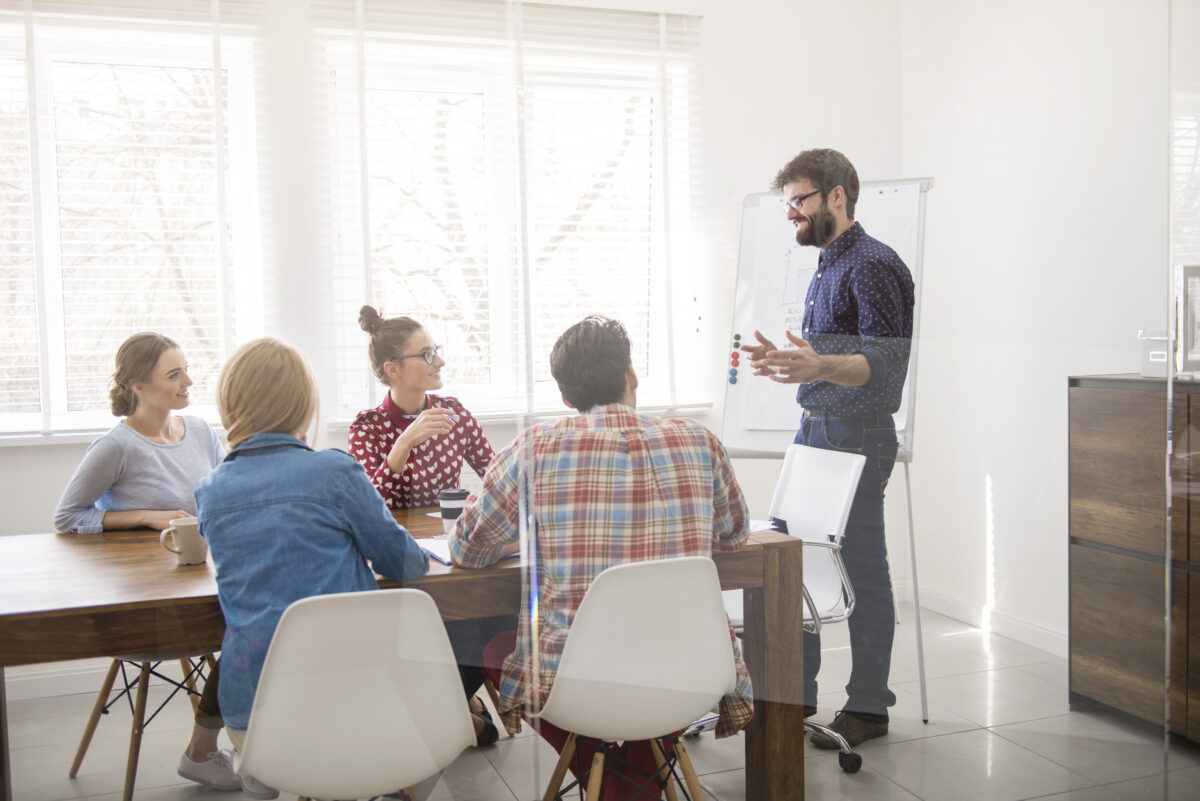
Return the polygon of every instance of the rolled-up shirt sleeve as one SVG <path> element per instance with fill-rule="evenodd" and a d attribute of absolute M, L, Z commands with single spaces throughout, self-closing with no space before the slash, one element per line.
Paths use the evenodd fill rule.
<path fill-rule="evenodd" d="M 747 504 L 737 481 L 725 448 L 715 435 L 705 430 L 713 466 L 713 550 L 719 552 L 737 551 L 744 547 L 748 539 L 748 511 Z"/>
<path fill-rule="evenodd" d="M 450 545 L 450 555 L 453 563 L 461 567 L 476 568 L 492 565 L 502 557 L 504 546 L 519 540 L 518 462 L 516 458 L 525 435 L 521 435 L 493 459 L 485 472 L 481 494 L 470 496 L 456 526 Z"/>
<path fill-rule="evenodd" d="M 855 269 L 851 281 L 851 288 L 858 307 L 859 352 L 865 356 L 870 366 L 871 374 L 867 387 L 874 389 L 886 387 L 898 376 L 905 376 L 911 347 L 911 337 L 906 334 L 905 323 L 908 311 L 905 305 L 907 294 L 894 268 L 880 263 L 868 261 Z"/>

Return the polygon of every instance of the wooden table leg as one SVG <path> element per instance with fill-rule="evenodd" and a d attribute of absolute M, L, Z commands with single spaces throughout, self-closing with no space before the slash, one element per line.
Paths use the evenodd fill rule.
<path fill-rule="evenodd" d="M 803 662 L 802 615 L 800 603 L 803 576 L 802 542 L 796 541 L 764 545 L 764 587 L 744 590 L 744 654 L 752 677 L 755 715 L 746 733 L 746 801 L 802 800 L 804 795 Z"/>
<path fill-rule="evenodd" d="M 0 801 L 12 801 L 12 789 L 10 759 L 10 747 L 7 723 L 6 694 L 5 686 L 4 669 L 0 666 Z"/>

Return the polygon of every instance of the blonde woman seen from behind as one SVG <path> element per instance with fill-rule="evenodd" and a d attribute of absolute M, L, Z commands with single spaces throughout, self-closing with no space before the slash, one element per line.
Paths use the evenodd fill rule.
<path fill-rule="evenodd" d="M 433 339 L 417 321 L 405 316 L 384 319 L 373 306 L 360 308 L 359 326 L 370 335 L 369 356 L 374 374 L 389 390 L 380 406 L 359 413 L 349 429 L 348 446 L 352 455 L 362 464 L 373 485 L 392 510 L 437 505 L 440 490 L 459 487 L 464 460 L 481 478 L 495 454 L 475 417 L 455 398 L 432 393 L 443 386 L 441 371 L 446 363 Z M 496 632 L 515 626 L 515 619 L 508 618 L 456 621 L 446 624 L 474 720 L 478 746 L 490 745 L 498 739 L 498 731 L 481 699 L 474 696 L 483 684 L 482 647 Z"/>
<path fill-rule="evenodd" d="M 341 450 L 315 451 L 305 444 L 317 414 L 318 391 L 305 358 L 293 348 L 270 338 L 253 341 L 240 348 L 222 369 L 217 400 L 231 450 L 224 462 L 195 487 L 201 531 L 208 541 L 217 575 L 218 595 L 226 626 L 222 649 L 221 710 L 235 746 L 240 745 L 246 729 L 266 653 L 281 614 L 292 602 L 313 595 L 378 589 L 368 558 L 377 572 L 400 582 L 413 580 L 428 571 L 428 557 L 405 529 L 397 524 L 356 461 Z"/>

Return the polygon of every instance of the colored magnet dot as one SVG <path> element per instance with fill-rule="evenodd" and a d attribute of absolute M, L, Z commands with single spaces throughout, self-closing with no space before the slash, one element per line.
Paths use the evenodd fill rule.
<path fill-rule="evenodd" d="M 736 341 L 740 341 L 741 337 L 740 333 L 735 333 L 732 338 Z"/>
<path fill-rule="evenodd" d="M 736 384 L 738 380 L 736 376 L 737 375 L 731 375 L 728 380 L 730 384 Z"/>
<path fill-rule="evenodd" d="M 732 367 L 729 371 L 729 375 L 735 377 L 736 377 L 737 373 L 737 369 Z"/>

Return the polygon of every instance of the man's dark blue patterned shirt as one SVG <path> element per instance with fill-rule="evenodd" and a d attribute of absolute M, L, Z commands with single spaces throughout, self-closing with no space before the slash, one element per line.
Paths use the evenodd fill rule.
<path fill-rule="evenodd" d="M 863 416 L 895 413 L 899 408 L 910 352 L 913 323 L 914 287 L 909 270 L 893 249 L 869 236 L 857 221 L 822 252 L 818 266 L 807 293 L 802 335 L 819 355 L 862 353 L 869 361 L 871 376 L 865 387 L 851 387 L 820 381 L 799 385 L 796 399 L 804 408 L 844 416 Z"/>

